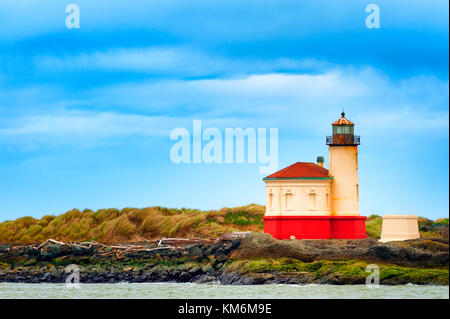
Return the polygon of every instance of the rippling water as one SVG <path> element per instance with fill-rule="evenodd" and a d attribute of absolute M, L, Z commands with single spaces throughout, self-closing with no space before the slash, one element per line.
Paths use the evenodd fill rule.
<path fill-rule="evenodd" d="M 9 283 L 0 283 L 0 298 L 106 298 L 195 298 L 203 299 L 218 298 L 264 298 L 268 299 L 281 298 L 315 298 L 319 299 L 328 298 L 363 298 L 412 299 L 416 298 L 449 299 L 449 286 L 423 286 L 413 285 L 381 286 L 377 288 L 370 288 L 364 285 L 345 285 L 341 286 L 325 285 L 267 285 L 231 286 L 216 284 L 168 283 L 128 283 L 106 284 L 80 284 L 79 288 L 69 288 L 64 284 L 49 284 L 45 283 L 35 284 Z"/>

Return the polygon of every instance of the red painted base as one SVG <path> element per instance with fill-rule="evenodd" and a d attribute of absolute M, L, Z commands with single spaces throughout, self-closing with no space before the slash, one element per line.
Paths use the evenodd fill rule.
<path fill-rule="evenodd" d="M 274 238 L 281 239 L 290 239 L 294 237 L 298 239 L 362 239 L 367 237 L 365 225 L 366 216 L 264 216 L 264 232 L 271 234 Z"/>

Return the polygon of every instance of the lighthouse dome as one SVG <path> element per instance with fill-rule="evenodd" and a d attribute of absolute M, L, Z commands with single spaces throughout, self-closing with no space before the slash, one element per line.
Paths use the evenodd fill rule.
<path fill-rule="evenodd" d="M 334 125 L 353 125 L 355 124 L 346 118 L 345 119 L 345 114 L 343 111 L 341 114 L 341 118 L 340 118 L 331 124 Z"/>

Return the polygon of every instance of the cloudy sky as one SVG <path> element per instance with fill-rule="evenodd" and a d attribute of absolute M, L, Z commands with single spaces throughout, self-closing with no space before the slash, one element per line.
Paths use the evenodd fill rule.
<path fill-rule="evenodd" d="M 172 129 L 183 126 L 192 132 L 192 120 L 201 120 L 204 128 L 278 128 L 279 169 L 298 161 L 314 162 L 318 155 L 329 156 L 324 136 L 331 134 L 331 124 L 344 108 L 348 118 L 356 123 L 356 134 L 361 135 L 359 168 L 360 178 L 360 209 L 362 214 L 415 214 L 432 219 L 449 215 L 449 82 L 448 1 L 403 1 L 229 0 L 225 1 L 53 0 L 0 0 L 0 221 L 27 215 L 38 217 L 48 214 L 59 214 L 73 208 L 85 209 L 159 206 L 210 209 L 264 202 L 264 185 L 258 164 L 173 164 L 170 159 L 170 149 L 175 143 L 168 138 Z M 367 29 L 365 8 L 371 2 L 380 7 L 380 29 Z M 67 29 L 65 8 L 72 2 L 80 7 L 80 29 Z"/>

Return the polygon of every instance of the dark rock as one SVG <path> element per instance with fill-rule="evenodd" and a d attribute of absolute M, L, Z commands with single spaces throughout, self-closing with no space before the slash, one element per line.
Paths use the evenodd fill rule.
<path fill-rule="evenodd" d="M 192 258 L 193 258 L 197 257 L 195 258 L 199 261 L 204 258 L 203 251 L 202 249 L 196 246 L 189 246 L 188 249 L 188 256 Z"/>
<path fill-rule="evenodd" d="M 249 285 L 262 284 L 274 279 L 274 275 L 269 273 L 255 274 L 243 274 L 232 272 L 223 272 L 219 278 L 222 284 L 233 285 Z"/>
<path fill-rule="evenodd" d="M 9 250 L 10 246 L 8 245 L 0 245 L 0 253 L 5 253 Z"/>
<path fill-rule="evenodd" d="M 40 254 L 40 250 L 35 248 L 29 247 L 27 247 L 25 251 L 25 253 L 29 258 L 38 257 Z"/>
<path fill-rule="evenodd" d="M 398 250 L 393 247 L 388 246 L 384 245 L 377 245 L 369 248 L 369 252 L 373 252 L 374 255 L 384 260 L 392 259 L 393 257 L 398 256 Z"/>
<path fill-rule="evenodd" d="M 215 258 L 218 263 L 223 263 L 227 261 L 228 258 L 229 257 L 223 254 L 218 254 L 220 255 L 216 255 Z"/>
<path fill-rule="evenodd" d="M 64 274 L 56 269 L 52 269 L 54 270 L 50 271 L 51 276 L 54 280 L 61 281 L 61 277 L 62 278 Z"/>
<path fill-rule="evenodd" d="M 380 244 L 373 246 L 368 249 L 368 256 L 372 256 L 377 259 L 406 266 L 426 266 L 424 267 L 433 266 L 444 266 L 448 265 L 448 244 L 443 244 L 438 242 L 434 243 L 428 239 L 422 239 L 418 240 L 391 242 L 384 244 Z"/>
<path fill-rule="evenodd" d="M 217 261 L 215 257 L 216 256 L 209 256 L 209 260 L 210 264 L 214 267 L 217 263 Z"/>
<path fill-rule="evenodd" d="M 152 281 L 153 275 L 154 274 L 150 271 L 148 271 L 144 272 L 141 276 L 146 279 L 144 280 L 146 281 Z"/>
<path fill-rule="evenodd" d="M 55 244 L 51 244 L 46 247 L 47 249 L 48 255 L 49 253 L 50 258 L 55 258 L 61 256 L 62 252 L 63 252 L 62 247 L 61 245 Z"/>
<path fill-rule="evenodd" d="M 173 277 L 174 279 L 178 279 L 182 271 L 180 269 L 176 268 L 174 268 L 173 271 Z"/>
<path fill-rule="evenodd" d="M 26 277 L 20 276 L 19 275 L 14 277 L 13 278 L 13 282 L 24 282 L 26 281 Z"/>
<path fill-rule="evenodd" d="M 46 282 L 50 282 L 52 278 L 52 276 L 50 272 L 47 272 L 43 275 L 42 280 L 42 281 Z"/>
<path fill-rule="evenodd" d="M 237 239 L 235 239 L 231 241 L 231 247 L 233 250 L 238 248 L 240 246 L 241 242 L 241 240 Z"/>
<path fill-rule="evenodd" d="M 199 284 L 211 283 L 216 281 L 218 279 L 214 276 L 208 275 L 199 275 L 201 276 L 197 276 L 194 280 L 193 278 L 192 282 Z"/>
<path fill-rule="evenodd" d="M 202 269 L 200 267 L 196 266 L 194 267 L 189 270 L 189 274 L 192 276 L 194 276 L 202 273 Z"/>
<path fill-rule="evenodd" d="M 135 277 L 132 280 L 132 282 L 139 283 L 145 282 L 147 279 L 148 278 L 144 275 L 139 275 Z"/>
<path fill-rule="evenodd" d="M 46 251 L 41 251 L 39 255 L 38 256 L 38 260 L 41 261 L 48 261 L 52 260 L 52 259 L 49 253 L 45 252 Z"/>
<path fill-rule="evenodd" d="M 216 269 L 218 269 L 222 268 L 223 264 L 224 263 L 217 263 L 215 266 Z"/>
<path fill-rule="evenodd" d="M 167 252 L 167 256 L 171 258 L 176 258 L 181 257 L 182 253 L 178 250 L 170 250 Z M 198 256 L 202 257 L 202 256 L 200 253 Z M 198 252 L 197 253 L 198 255 Z"/>
<path fill-rule="evenodd" d="M 211 274 L 215 272 L 216 271 L 212 268 L 214 267 L 208 266 L 203 266 L 202 269 L 203 273 Z"/>
<path fill-rule="evenodd" d="M 205 251 L 205 255 L 210 256 L 208 255 L 213 255 L 219 247 L 222 247 L 219 245 L 212 245 L 208 247 Z"/>
<path fill-rule="evenodd" d="M 100 276 L 95 277 L 93 281 L 96 283 L 104 283 L 105 281 L 105 277 L 101 276 L 103 275 L 98 275 Z"/>
<path fill-rule="evenodd" d="M 12 248 L 10 249 L 9 254 L 10 256 L 17 257 L 21 256 L 26 255 L 27 248 L 23 247 L 19 247 L 12 249 Z"/>
<path fill-rule="evenodd" d="M 179 281 L 182 282 L 187 282 L 191 279 L 191 275 L 187 272 L 183 271 L 180 275 L 179 277 Z"/>
<path fill-rule="evenodd" d="M 90 247 L 92 248 L 84 248 L 73 246 L 72 246 L 70 251 L 70 255 L 71 254 L 75 256 L 89 256 L 97 252 L 97 249 Z"/>

